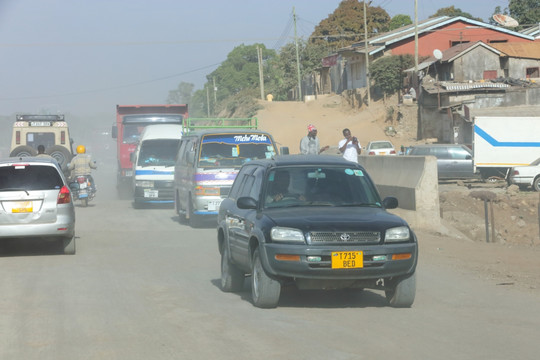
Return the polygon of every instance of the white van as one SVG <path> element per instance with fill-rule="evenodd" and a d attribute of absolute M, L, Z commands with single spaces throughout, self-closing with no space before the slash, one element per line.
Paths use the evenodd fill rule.
<path fill-rule="evenodd" d="M 134 204 L 135 206 L 145 203 L 174 203 L 174 192 L 173 188 L 174 176 L 174 168 L 179 146 L 183 131 L 182 125 L 162 124 L 159 125 L 150 125 L 146 126 L 141 134 L 140 140 L 134 153 L 131 154 L 134 173 L 133 181 L 134 195 Z"/>

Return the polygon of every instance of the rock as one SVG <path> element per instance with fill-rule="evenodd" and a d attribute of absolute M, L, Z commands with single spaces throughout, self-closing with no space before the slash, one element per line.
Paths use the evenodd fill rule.
<path fill-rule="evenodd" d="M 515 184 L 508 186 L 506 189 L 506 193 L 510 195 L 515 195 L 519 193 L 519 187 L 516 185 Z"/>

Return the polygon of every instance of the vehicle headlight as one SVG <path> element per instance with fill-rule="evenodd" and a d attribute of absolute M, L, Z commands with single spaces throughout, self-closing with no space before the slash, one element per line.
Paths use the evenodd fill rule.
<path fill-rule="evenodd" d="M 139 187 L 151 188 L 154 187 L 154 181 L 150 180 L 137 180 L 135 183 L 136 186 Z"/>
<path fill-rule="evenodd" d="M 305 239 L 303 234 L 300 230 L 292 228 L 274 227 L 271 231 L 271 237 L 272 241 L 277 242 L 289 242 L 300 243 L 305 244 Z"/>
<path fill-rule="evenodd" d="M 385 238 L 385 242 L 401 242 L 408 241 L 410 238 L 410 232 L 408 227 L 404 226 L 400 226 L 400 227 L 391 228 L 386 230 Z"/>

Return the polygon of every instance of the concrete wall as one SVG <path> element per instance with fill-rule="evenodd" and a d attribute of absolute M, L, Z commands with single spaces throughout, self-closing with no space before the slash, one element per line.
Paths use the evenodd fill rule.
<path fill-rule="evenodd" d="M 393 196 L 398 199 L 400 209 L 409 210 L 407 220 L 411 226 L 425 228 L 432 228 L 440 225 L 440 216 L 438 182 L 437 165 L 436 158 L 431 156 L 426 157 L 414 156 L 359 156 L 359 163 L 364 166 L 376 184 L 382 198 Z"/>
<path fill-rule="evenodd" d="M 526 68 L 536 68 L 540 67 L 540 60 L 535 59 L 515 58 L 509 58 L 509 77 L 520 79 L 526 79 Z"/>
<path fill-rule="evenodd" d="M 460 57 L 453 61 L 454 77 L 454 81 L 461 82 L 472 80 L 483 80 L 484 71 L 489 70 L 496 70 L 498 76 L 502 76 L 502 71 L 500 68 L 499 56 L 491 51 L 481 46 L 478 46 Z"/>

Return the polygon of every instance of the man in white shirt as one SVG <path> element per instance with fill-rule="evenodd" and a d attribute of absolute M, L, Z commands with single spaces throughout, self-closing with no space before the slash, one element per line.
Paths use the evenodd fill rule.
<path fill-rule="evenodd" d="M 358 163 L 358 156 L 361 152 L 360 144 L 357 138 L 352 136 L 350 131 L 347 127 L 343 130 L 343 134 L 345 138 L 340 141 L 338 146 L 340 151 L 343 155 L 344 159 L 357 163 Z"/>

